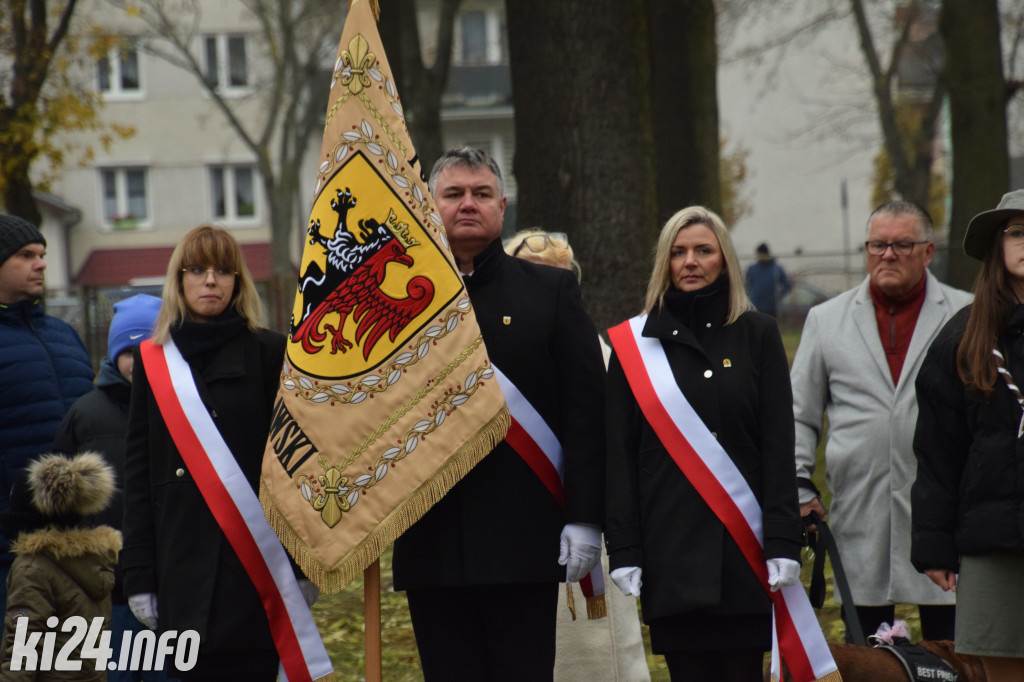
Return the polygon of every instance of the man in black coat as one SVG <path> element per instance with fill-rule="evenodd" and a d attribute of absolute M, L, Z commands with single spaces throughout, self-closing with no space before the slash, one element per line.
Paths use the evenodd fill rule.
<path fill-rule="evenodd" d="M 429 182 L 453 253 L 463 275 L 490 359 L 533 405 L 558 437 L 564 452 L 564 504 L 559 504 L 519 454 L 503 441 L 394 545 L 394 589 L 406 591 L 426 682 L 470 680 L 551 680 L 553 673 L 558 582 L 581 579 L 599 560 L 604 488 L 604 370 L 596 329 L 584 310 L 577 281 L 571 272 L 512 258 L 503 253 L 500 237 L 506 201 L 500 171 L 493 159 L 481 150 L 462 148 L 449 151 L 435 165 Z"/>

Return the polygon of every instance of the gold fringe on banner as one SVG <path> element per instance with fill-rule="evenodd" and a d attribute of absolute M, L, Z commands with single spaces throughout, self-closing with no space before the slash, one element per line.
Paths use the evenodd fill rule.
<path fill-rule="evenodd" d="M 507 407 L 503 407 L 490 421 L 446 461 L 443 467 L 421 485 L 417 492 L 389 514 L 371 533 L 333 568 L 323 567 L 311 549 L 290 526 L 285 518 L 272 503 L 265 481 L 261 480 L 259 497 L 271 525 L 294 560 L 312 582 L 328 594 L 340 591 L 374 561 L 403 533 L 415 523 L 482 459 L 505 438 L 511 421 Z"/>

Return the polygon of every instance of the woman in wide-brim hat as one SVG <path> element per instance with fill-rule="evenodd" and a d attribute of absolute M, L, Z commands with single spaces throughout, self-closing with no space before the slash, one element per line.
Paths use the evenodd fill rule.
<path fill-rule="evenodd" d="M 974 286 L 975 302 L 955 315 L 932 344 L 916 382 L 919 412 L 914 444 L 919 469 L 912 490 L 912 562 L 942 588 L 957 591 L 956 652 L 981 656 L 989 682 L 1024 679 L 1024 570 L 1024 397 L 1015 378 L 1024 378 L 1024 189 L 1005 194 L 997 208 L 977 214 L 970 222 L 964 242 L 964 253 L 983 262 Z"/>

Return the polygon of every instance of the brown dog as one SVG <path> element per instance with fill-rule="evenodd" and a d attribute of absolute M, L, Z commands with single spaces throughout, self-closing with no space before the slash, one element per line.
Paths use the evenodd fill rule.
<path fill-rule="evenodd" d="M 844 682 L 908 682 L 907 672 L 895 656 L 887 651 L 868 646 L 838 643 L 830 643 L 829 647 Z M 953 641 L 919 641 L 919 645 L 944 659 L 959 675 L 959 682 L 983 682 L 987 680 L 981 661 L 976 656 L 965 654 L 957 654 L 953 649 Z M 791 682 L 791 677 L 785 672 L 782 679 Z M 764 678 L 767 682 L 770 678 L 770 673 L 766 672 Z"/>

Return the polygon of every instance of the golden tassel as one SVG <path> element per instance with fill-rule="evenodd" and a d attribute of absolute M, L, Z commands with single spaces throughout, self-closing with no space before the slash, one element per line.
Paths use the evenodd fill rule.
<path fill-rule="evenodd" d="M 587 615 L 590 620 L 606 617 L 608 615 L 606 598 L 604 594 L 586 597 Z"/>

